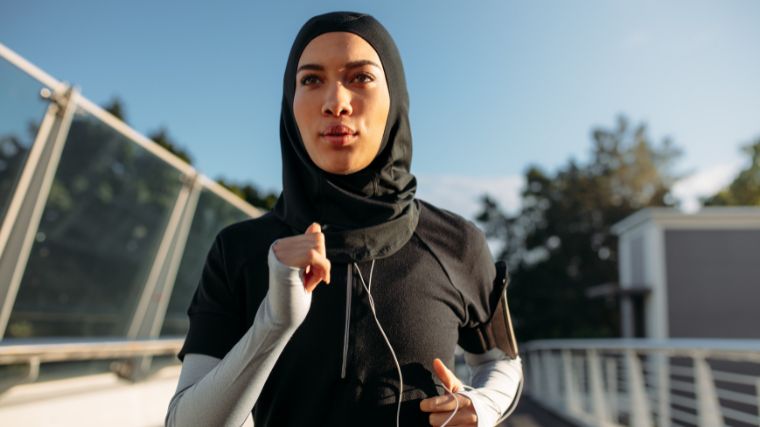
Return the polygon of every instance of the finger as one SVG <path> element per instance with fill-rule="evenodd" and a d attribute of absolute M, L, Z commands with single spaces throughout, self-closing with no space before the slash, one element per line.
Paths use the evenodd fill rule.
<path fill-rule="evenodd" d="M 321 253 L 321 254 L 326 256 L 325 243 L 325 237 L 323 233 L 319 232 L 320 233 L 316 233 L 312 234 L 314 241 L 314 245 L 315 249 Z"/>
<path fill-rule="evenodd" d="M 310 262 L 310 271 L 305 277 L 305 281 L 304 285 L 307 292 L 312 292 L 321 281 L 325 281 L 325 283 L 329 283 L 329 279 L 330 261 L 321 254 L 314 250 L 312 250 Z"/>
<path fill-rule="evenodd" d="M 425 412 L 450 412 L 457 408 L 457 404 L 451 394 L 440 396 L 438 396 L 422 400 L 420 403 L 420 409 Z M 464 396 L 459 395 L 455 395 L 459 403 L 458 404 L 459 410 L 472 407 L 472 403 L 470 399 Z"/>
<path fill-rule="evenodd" d="M 455 392 L 459 391 L 462 387 L 462 383 L 445 365 L 439 358 L 435 358 L 433 362 L 433 367 L 436 374 L 442 382 L 445 388 L 451 392 Z"/>
<path fill-rule="evenodd" d="M 314 241 L 314 247 L 321 255 L 325 257 L 327 256 L 326 252 L 325 237 L 321 231 L 321 227 L 318 223 L 314 223 L 307 229 L 306 233 L 313 235 Z M 327 274 L 324 278 L 326 284 L 330 284 L 330 270 L 328 267 L 325 272 Z"/>
<path fill-rule="evenodd" d="M 304 234 L 310 234 L 317 233 L 321 233 L 321 227 L 318 223 L 314 222 L 316 223 L 312 223 L 306 230 Z"/>
<path fill-rule="evenodd" d="M 324 254 L 317 251 L 313 256 L 311 262 L 312 269 L 318 269 L 317 275 L 318 274 L 321 280 L 325 281 L 326 285 L 330 283 L 330 279 L 331 263 L 328 258 Z"/>

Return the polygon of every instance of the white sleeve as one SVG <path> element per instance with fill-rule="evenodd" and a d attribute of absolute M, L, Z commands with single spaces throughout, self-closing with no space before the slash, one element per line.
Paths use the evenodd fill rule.
<path fill-rule="evenodd" d="M 297 328 L 305 318 L 311 303 L 311 294 L 305 291 L 300 269 L 286 266 L 279 262 L 270 247 L 268 256 L 269 274 L 269 290 L 258 309 L 253 324 L 223 359 L 199 354 L 187 354 L 184 359 L 176 392 L 170 402 L 165 421 L 167 427 L 184 426 L 240 426 L 246 423 L 268 377 L 283 349 Z"/>
<path fill-rule="evenodd" d="M 521 358 L 509 359 L 499 348 L 494 348 L 483 354 L 474 354 L 465 352 L 465 361 L 472 371 L 471 382 L 472 389 L 458 393 L 468 396 L 472 402 L 478 418 L 478 427 L 493 427 L 509 408 L 517 396 L 519 385 L 523 379 Z"/>

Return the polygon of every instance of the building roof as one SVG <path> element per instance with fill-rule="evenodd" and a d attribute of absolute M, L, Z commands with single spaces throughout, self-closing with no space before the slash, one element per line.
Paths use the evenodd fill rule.
<path fill-rule="evenodd" d="M 662 228 L 689 228 L 712 229 L 760 228 L 760 207 L 740 206 L 742 207 L 706 207 L 695 213 L 685 213 L 674 208 L 648 208 L 640 210 L 613 225 L 611 229 L 617 235 L 621 235 L 645 225 L 653 223 Z"/>

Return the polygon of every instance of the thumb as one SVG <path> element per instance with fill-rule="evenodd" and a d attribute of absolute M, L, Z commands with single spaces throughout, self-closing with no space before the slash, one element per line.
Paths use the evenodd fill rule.
<path fill-rule="evenodd" d="M 435 358 L 433 362 L 433 367 L 435 372 L 438 377 L 442 382 L 444 386 L 448 390 L 452 392 L 456 392 L 460 390 L 462 386 L 462 382 L 451 372 L 439 358 Z"/>
<path fill-rule="evenodd" d="M 306 230 L 304 234 L 309 234 L 320 233 L 321 231 L 321 227 L 318 223 L 314 222 L 316 223 L 312 223 Z"/>

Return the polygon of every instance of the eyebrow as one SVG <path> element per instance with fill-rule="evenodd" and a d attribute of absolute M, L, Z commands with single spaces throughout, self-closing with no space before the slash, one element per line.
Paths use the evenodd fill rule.
<path fill-rule="evenodd" d="M 356 61 L 352 61 L 347 63 L 345 67 L 349 69 L 356 68 L 368 65 L 374 66 L 381 69 L 382 67 L 376 63 L 372 61 L 368 60 L 358 60 Z M 317 64 L 304 64 L 297 69 L 297 73 L 303 70 L 324 71 L 324 66 Z"/>

